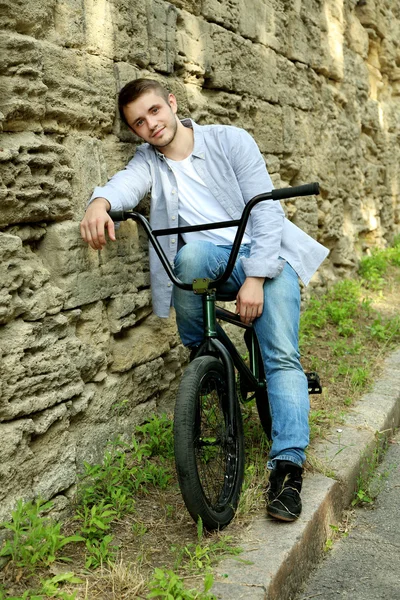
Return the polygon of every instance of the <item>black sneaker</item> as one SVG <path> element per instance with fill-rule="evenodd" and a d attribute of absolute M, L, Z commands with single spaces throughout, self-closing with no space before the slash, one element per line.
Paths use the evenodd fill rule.
<path fill-rule="evenodd" d="M 277 461 L 277 465 L 275 469 L 271 471 L 268 485 L 266 491 L 267 514 L 276 519 L 289 522 L 294 521 L 300 516 L 302 508 L 300 494 L 302 486 L 302 468 L 289 461 Z"/>

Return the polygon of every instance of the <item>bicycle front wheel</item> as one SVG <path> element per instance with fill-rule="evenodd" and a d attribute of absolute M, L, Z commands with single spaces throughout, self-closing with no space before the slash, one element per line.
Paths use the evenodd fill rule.
<path fill-rule="evenodd" d="M 174 427 L 175 460 L 179 484 L 186 507 L 196 523 L 201 518 L 205 528 L 209 530 L 220 529 L 228 525 L 234 516 L 238 504 L 244 469 L 244 446 L 242 422 L 240 408 L 235 394 L 235 414 L 229 419 L 228 385 L 224 367 L 220 361 L 209 355 L 194 359 L 185 372 L 180 385 L 175 408 Z M 229 431 L 229 422 L 233 423 L 232 432 Z"/>

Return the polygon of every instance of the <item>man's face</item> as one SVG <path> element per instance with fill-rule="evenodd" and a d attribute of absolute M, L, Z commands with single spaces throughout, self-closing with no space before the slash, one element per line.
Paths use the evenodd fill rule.
<path fill-rule="evenodd" d="M 178 124 L 176 119 L 177 105 L 176 100 L 173 94 L 169 94 L 169 104 L 160 96 L 153 91 L 150 91 L 145 93 L 137 99 L 124 107 L 124 111 L 125 117 L 130 127 L 136 135 L 153 146 L 161 149 L 169 145 L 174 139 L 177 129 Z"/>

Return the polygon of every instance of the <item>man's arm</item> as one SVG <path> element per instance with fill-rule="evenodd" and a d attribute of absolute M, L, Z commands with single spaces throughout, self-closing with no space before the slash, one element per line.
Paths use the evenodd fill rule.
<path fill-rule="evenodd" d="M 115 228 L 112 219 L 109 217 L 108 212 L 111 208 L 110 204 L 105 198 L 97 197 L 90 204 L 80 225 L 80 230 L 83 240 L 89 244 L 94 249 L 100 250 L 106 245 L 105 230 L 106 228 L 108 230 L 108 234 L 111 240 L 115 242 Z"/>
<path fill-rule="evenodd" d="M 253 208 L 250 215 L 251 233 L 251 250 L 249 258 L 242 258 L 242 264 L 247 278 L 237 294 L 237 311 L 244 323 L 249 324 L 263 313 L 264 295 L 263 287 L 266 277 L 270 278 L 277 277 L 285 264 L 279 260 L 279 255 L 284 219 L 284 211 L 278 202 L 266 201 L 260 203 Z M 231 155 L 232 164 L 245 204 L 253 197 L 259 194 L 271 191 L 273 186 L 263 158 L 254 139 L 245 130 L 239 130 L 237 139 Z"/>
<path fill-rule="evenodd" d="M 107 229 L 110 239 L 115 242 L 115 229 L 114 224 L 108 213 L 109 210 L 133 209 L 151 189 L 151 179 L 149 166 L 141 153 L 137 152 L 126 168 L 112 177 L 105 186 L 95 188 L 84 217 L 80 225 L 81 237 L 94 249 L 101 250 L 106 244 L 105 230 Z"/>

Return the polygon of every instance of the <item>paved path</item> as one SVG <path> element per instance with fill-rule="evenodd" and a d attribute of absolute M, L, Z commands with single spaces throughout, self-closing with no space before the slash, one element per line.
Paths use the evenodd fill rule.
<path fill-rule="evenodd" d="M 358 509 L 348 536 L 336 542 L 322 564 L 312 576 L 302 593 L 298 596 L 299 600 L 335 600 L 339 599 L 364 600 L 400 600 L 400 432 L 398 432 L 389 445 L 388 451 L 373 483 L 379 494 L 372 508 L 366 509 Z"/>

